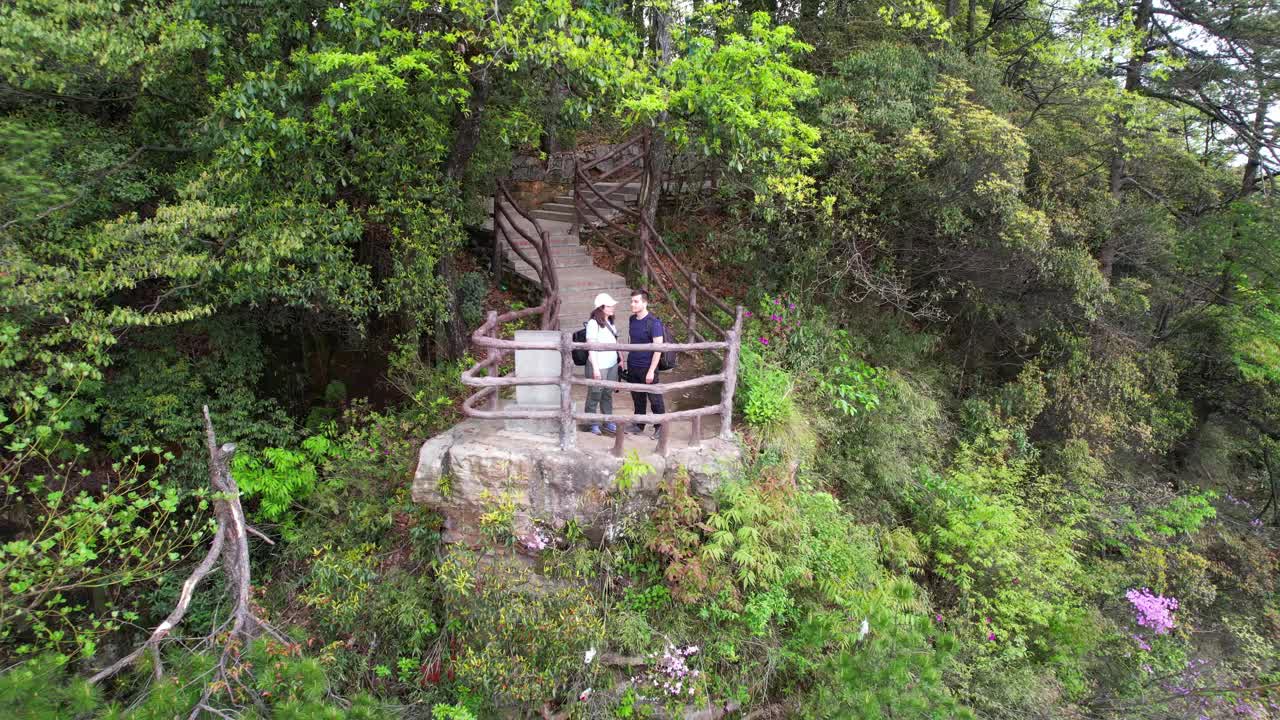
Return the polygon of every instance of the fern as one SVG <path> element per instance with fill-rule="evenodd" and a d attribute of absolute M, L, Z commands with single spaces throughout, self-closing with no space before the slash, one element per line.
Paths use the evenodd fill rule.
<path fill-rule="evenodd" d="M 306 438 L 298 450 L 274 447 L 265 449 L 259 456 L 251 452 L 242 452 L 233 459 L 231 468 L 244 498 L 259 498 L 258 514 L 270 521 L 279 520 L 294 502 L 306 496 L 315 489 L 318 479 L 318 468 L 325 460 L 338 455 L 340 448 L 327 437 L 318 435 Z"/>

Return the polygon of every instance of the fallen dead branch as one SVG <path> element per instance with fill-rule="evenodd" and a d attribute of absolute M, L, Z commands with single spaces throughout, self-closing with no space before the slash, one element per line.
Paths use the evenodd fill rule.
<path fill-rule="evenodd" d="M 100 683 L 134 664 L 146 653 L 152 656 L 154 676 L 159 680 L 164 674 L 160 653 L 160 645 L 184 618 L 197 588 L 220 558 L 225 576 L 225 587 L 232 601 L 230 618 L 203 640 L 202 646 L 222 648 L 212 676 L 188 718 L 195 718 L 204 713 L 220 717 L 229 715 L 209 704 L 215 688 L 227 688 L 240 683 L 228 671 L 243 649 L 263 631 L 285 644 L 289 641 L 255 614 L 250 601 L 251 583 L 248 543 L 249 533 L 268 540 L 263 534 L 248 525 L 241 505 L 239 489 L 230 472 L 230 463 L 237 447 L 233 444 L 217 444 L 210 413 L 206 405 L 203 410 L 210 484 L 217 528 L 211 540 L 208 552 L 183 583 L 173 610 L 136 649 L 88 679 L 91 684 Z"/>

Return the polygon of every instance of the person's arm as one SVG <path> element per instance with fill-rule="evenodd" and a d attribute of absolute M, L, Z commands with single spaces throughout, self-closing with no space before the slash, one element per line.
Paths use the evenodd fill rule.
<path fill-rule="evenodd" d="M 601 369 L 602 358 L 605 353 L 593 350 L 588 352 L 589 361 L 593 371 L 593 377 L 598 380 L 602 378 Z M 601 326 L 593 320 L 588 321 L 586 331 L 587 342 L 591 343 L 602 342 L 602 337 Z"/>
<path fill-rule="evenodd" d="M 661 352 L 653 352 L 649 368 L 646 375 L 646 382 L 652 384 L 655 380 L 655 375 L 659 361 L 661 356 Z M 661 335 L 657 335 L 652 340 L 653 345 L 661 345 L 665 338 Z"/>
<path fill-rule="evenodd" d="M 620 373 L 626 366 L 629 351 L 618 350 L 618 357 L 620 369 Z M 615 342 L 619 342 L 620 338 L 615 334 Z M 615 323 L 614 331 L 616 332 L 616 321 Z"/>

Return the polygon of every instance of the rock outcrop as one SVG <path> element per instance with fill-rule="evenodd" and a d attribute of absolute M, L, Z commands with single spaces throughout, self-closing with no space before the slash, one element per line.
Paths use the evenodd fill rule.
<path fill-rule="evenodd" d="M 635 439 L 640 459 L 652 467 L 626 494 L 621 513 L 616 498 L 609 497 L 625 459 L 610 454 L 612 440 L 583 434 L 579 448 L 563 452 L 554 436 L 509 430 L 491 421 L 467 420 L 422 445 L 412 488 L 412 498 L 441 512 L 445 519 L 445 542 L 480 545 L 488 541 L 481 529 L 481 516 L 503 503 L 514 505 L 513 530 L 517 536 L 526 536 L 540 526 L 557 532 L 572 520 L 592 542 L 607 541 L 617 534 L 619 518 L 634 517 L 650 508 L 656 498 L 658 481 L 684 468 L 689 475 L 692 492 L 709 508 L 714 491 L 741 460 L 737 444 L 709 438 L 698 447 L 671 448 L 665 459 L 653 452 L 654 440 Z"/>

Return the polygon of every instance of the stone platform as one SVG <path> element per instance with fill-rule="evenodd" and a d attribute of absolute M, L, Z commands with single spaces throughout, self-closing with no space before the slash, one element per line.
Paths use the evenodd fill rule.
<path fill-rule="evenodd" d="M 592 542 L 608 541 L 616 535 L 619 510 L 617 495 L 609 495 L 616 488 L 616 476 L 625 459 L 612 456 L 613 439 L 579 432 L 577 449 L 562 451 L 556 436 L 510 429 L 502 421 L 468 419 L 423 444 L 412 487 L 412 498 L 441 512 L 445 518 L 444 542 L 480 545 L 489 542 L 480 529 L 480 516 L 491 511 L 504 496 L 514 504 L 514 532 L 525 537 L 537 524 L 556 532 L 572 519 Z M 698 448 L 673 441 L 665 458 L 657 454 L 655 440 L 628 436 L 626 447 L 654 468 L 622 497 L 625 514 L 643 514 L 656 501 L 658 480 L 674 475 L 682 467 L 688 471 L 692 493 L 709 509 L 715 489 L 738 468 L 742 455 L 737 444 L 716 438 L 706 438 Z"/>

